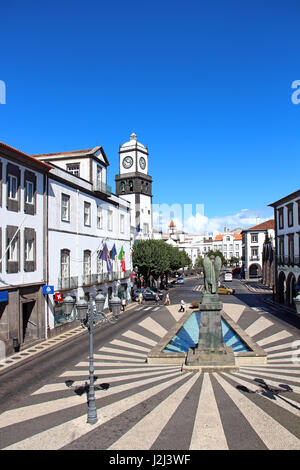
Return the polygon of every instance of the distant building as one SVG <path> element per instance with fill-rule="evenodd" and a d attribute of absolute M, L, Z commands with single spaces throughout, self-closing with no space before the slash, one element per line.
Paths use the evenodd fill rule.
<path fill-rule="evenodd" d="M 293 299 L 296 295 L 295 284 L 300 282 L 300 189 L 271 204 L 270 205 L 274 210 L 275 221 L 276 255 L 275 270 L 276 298 L 278 302 L 283 303 L 294 308 L 294 303 Z"/>
<path fill-rule="evenodd" d="M 273 219 L 249 228 L 242 231 L 242 266 L 245 278 L 247 279 L 254 278 L 262 276 L 263 251 L 263 247 L 267 237 L 268 239 L 275 238 L 274 221 Z"/>
<path fill-rule="evenodd" d="M 119 174 L 115 176 L 116 188 L 116 195 L 131 203 L 131 225 L 135 234 L 134 238 L 143 239 L 147 239 L 152 238 L 153 221 L 152 218 L 152 177 L 148 174 L 149 166 L 149 156 L 147 147 L 137 141 L 137 135 L 132 133 L 129 141 L 124 143 L 119 149 Z"/>

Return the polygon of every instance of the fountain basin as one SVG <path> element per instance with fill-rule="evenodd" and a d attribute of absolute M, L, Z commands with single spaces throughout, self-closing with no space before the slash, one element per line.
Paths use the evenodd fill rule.
<path fill-rule="evenodd" d="M 201 315 L 201 311 L 187 311 L 183 316 L 156 345 L 152 348 L 147 357 L 148 364 L 180 364 L 184 366 L 189 349 L 196 347 L 199 335 L 199 328 Z M 267 353 L 258 345 L 222 310 L 221 318 L 223 341 L 227 348 L 232 348 L 236 365 L 257 364 L 265 364 L 267 361 Z"/>

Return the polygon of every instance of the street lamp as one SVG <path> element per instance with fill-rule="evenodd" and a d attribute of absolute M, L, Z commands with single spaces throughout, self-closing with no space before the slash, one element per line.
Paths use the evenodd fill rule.
<path fill-rule="evenodd" d="M 94 325 L 98 323 L 103 317 L 103 310 L 105 301 L 105 297 L 99 292 L 95 297 L 95 298 L 88 301 L 82 298 L 76 302 L 76 315 L 75 320 L 80 322 L 83 327 L 89 329 L 89 382 L 90 380 L 88 396 L 88 410 L 87 423 L 94 424 L 98 421 L 97 412 L 95 401 L 94 376 L 94 352 L 93 341 Z M 75 302 L 74 298 L 69 295 L 67 295 L 63 301 L 65 314 L 69 319 L 73 310 Z M 121 301 L 118 297 L 114 297 L 113 308 L 112 312 L 115 317 L 120 314 Z"/>

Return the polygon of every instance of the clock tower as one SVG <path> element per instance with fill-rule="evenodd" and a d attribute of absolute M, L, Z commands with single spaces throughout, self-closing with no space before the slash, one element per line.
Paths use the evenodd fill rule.
<path fill-rule="evenodd" d="M 125 199 L 131 203 L 131 226 L 134 227 L 138 238 L 151 238 L 152 234 L 152 178 L 148 174 L 148 149 L 142 144 L 137 141 L 137 136 L 133 133 L 130 137 L 129 141 L 124 143 L 119 149 L 119 174 L 115 176 L 116 186 L 116 195 Z"/>

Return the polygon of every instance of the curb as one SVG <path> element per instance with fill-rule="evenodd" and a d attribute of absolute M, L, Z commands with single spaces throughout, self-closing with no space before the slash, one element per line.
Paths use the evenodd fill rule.
<path fill-rule="evenodd" d="M 70 342 L 73 338 L 78 336 L 87 332 L 88 330 L 80 325 L 76 325 L 73 329 L 68 330 L 62 334 L 45 339 L 40 342 L 21 351 L 13 354 L 2 360 L 0 360 L 0 376 L 9 370 L 15 369 L 19 366 L 29 362 L 38 355 L 53 349 L 60 344 Z M 127 311 L 131 310 L 135 307 L 134 303 L 130 303 L 126 308 L 125 312 L 120 311 L 120 316 Z"/>

